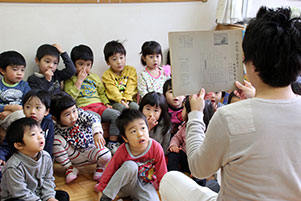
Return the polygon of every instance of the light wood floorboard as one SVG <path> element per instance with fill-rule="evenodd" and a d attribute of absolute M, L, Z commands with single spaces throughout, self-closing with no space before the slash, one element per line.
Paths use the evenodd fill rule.
<path fill-rule="evenodd" d="M 63 190 L 69 193 L 70 199 L 70 201 L 99 201 L 98 198 L 98 193 L 94 192 L 94 187 L 97 182 L 93 180 L 93 173 L 96 167 L 96 165 L 88 165 L 81 167 L 77 168 L 79 169 L 79 174 L 77 179 L 71 183 L 66 185 L 65 180 L 65 171 L 58 163 L 54 162 L 54 169 L 55 183 L 57 187 L 56 189 L 59 190 Z M 123 199 L 123 201 L 131 201 L 131 199 Z M 114 201 L 118 201 L 117 197 Z"/>

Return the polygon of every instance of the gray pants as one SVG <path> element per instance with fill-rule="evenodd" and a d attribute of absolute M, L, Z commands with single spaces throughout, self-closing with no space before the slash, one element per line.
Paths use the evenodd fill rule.
<path fill-rule="evenodd" d="M 119 111 L 122 112 L 122 110 L 126 108 L 125 106 L 120 103 L 113 103 L 112 107 L 114 107 L 112 108 Z M 139 105 L 137 103 L 133 101 L 134 102 L 130 102 L 129 104 L 129 107 L 130 109 L 134 109 L 138 110 L 139 109 Z"/>
<path fill-rule="evenodd" d="M 119 130 L 116 125 L 116 120 L 117 118 L 120 114 L 120 112 L 116 110 L 108 108 L 103 112 L 101 117 L 103 122 L 110 122 L 109 133 L 112 136 L 119 136 Z"/>
<path fill-rule="evenodd" d="M 127 161 L 122 164 L 122 165 L 114 174 L 111 178 L 105 189 L 103 190 L 103 194 L 112 199 L 116 199 L 115 198 L 119 193 L 120 197 L 131 196 L 133 199 L 141 201 L 160 201 L 159 197 L 154 187 L 151 183 L 144 183 L 139 180 L 138 175 L 138 165 L 133 161 Z"/>
<path fill-rule="evenodd" d="M 119 136 L 119 129 L 117 128 L 116 121 L 117 118 L 120 114 L 120 112 L 116 110 L 108 108 L 106 109 L 105 109 L 101 116 L 97 113 L 93 111 L 87 110 L 85 111 L 92 114 L 96 116 L 100 119 L 101 122 L 109 122 L 110 124 L 109 130 L 109 134 L 112 136 Z"/>

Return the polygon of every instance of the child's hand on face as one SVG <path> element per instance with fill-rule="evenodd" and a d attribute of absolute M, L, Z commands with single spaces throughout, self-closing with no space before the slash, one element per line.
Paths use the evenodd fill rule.
<path fill-rule="evenodd" d="M 157 125 L 158 123 L 157 119 L 153 116 L 149 116 L 147 119 L 149 128 L 149 131 Z"/>
<path fill-rule="evenodd" d="M 94 133 L 94 137 L 93 135 L 95 146 L 99 148 L 103 148 L 106 143 L 104 137 L 103 139 L 103 135 L 100 133 Z"/>
<path fill-rule="evenodd" d="M 48 80 L 50 82 L 52 78 L 52 76 L 55 74 L 52 72 L 53 71 L 49 69 L 45 71 L 44 75 L 47 81 Z"/>
<path fill-rule="evenodd" d="M 78 73 L 77 78 L 81 83 L 85 80 L 88 75 L 85 69 L 86 68 L 83 69 Z"/>
<path fill-rule="evenodd" d="M 171 153 L 172 152 L 179 153 L 179 151 L 182 149 L 180 148 L 176 145 L 172 145 L 170 148 Z"/>
<path fill-rule="evenodd" d="M 61 46 L 57 44 L 53 44 L 54 47 L 58 50 L 61 55 L 64 51 L 61 47 Z"/>

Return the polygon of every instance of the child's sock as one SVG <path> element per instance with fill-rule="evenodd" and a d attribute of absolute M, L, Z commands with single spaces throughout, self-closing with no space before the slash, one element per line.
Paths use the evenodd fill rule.
<path fill-rule="evenodd" d="M 77 177 L 79 171 L 78 170 L 78 169 L 72 166 L 70 166 L 66 171 L 66 183 L 68 184 L 75 180 Z"/>
<path fill-rule="evenodd" d="M 93 179 L 97 181 L 100 179 L 104 171 L 104 168 L 99 166 L 97 166 L 93 176 Z"/>

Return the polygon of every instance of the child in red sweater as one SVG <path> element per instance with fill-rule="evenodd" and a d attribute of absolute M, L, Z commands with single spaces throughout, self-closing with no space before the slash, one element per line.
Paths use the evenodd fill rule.
<path fill-rule="evenodd" d="M 146 118 L 140 111 L 132 109 L 125 109 L 118 118 L 116 123 L 121 135 L 125 142 L 118 149 L 106 168 L 99 182 L 95 187 L 96 191 L 102 192 L 100 201 L 110 201 L 114 199 L 118 193 L 120 197 L 130 196 L 134 199 L 141 200 L 147 200 L 158 201 L 160 200 L 154 186 L 158 186 L 161 179 L 167 171 L 163 149 L 159 143 L 149 137 L 147 122 Z"/>

